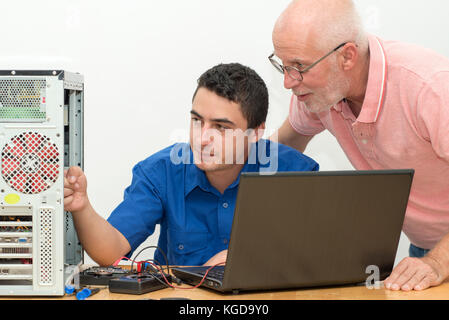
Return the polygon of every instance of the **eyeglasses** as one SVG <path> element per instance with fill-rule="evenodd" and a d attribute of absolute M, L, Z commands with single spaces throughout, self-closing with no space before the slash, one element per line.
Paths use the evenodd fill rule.
<path fill-rule="evenodd" d="M 302 81 L 303 79 L 303 74 L 310 70 L 310 69 L 330 55 L 348 43 L 349 42 L 346 42 L 341 44 L 332 50 L 324 56 L 310 65 L 304 69 L 303 70 L 299 70 L 298 68 L 291 66 L 284 66 L 274 59 L 274 53 L 269 56 L 268 58 L 269 60 L 272 64 L 280 73 L 285 74 L 286 71 L 289 76 L 289 77 L 293 79 L 298 81 Z"/>

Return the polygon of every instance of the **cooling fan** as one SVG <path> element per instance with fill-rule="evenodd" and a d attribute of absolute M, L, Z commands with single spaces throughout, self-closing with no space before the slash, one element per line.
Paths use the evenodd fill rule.
<path fill-rule="evenodd" d="M 44 191 L 48 189 L 55 183 L 58 178 L 60 170 L 60 158 L 58 149 L 55 143 L 52 142 L 50 138 L 35 132 L 25 132 L 15 136 L 3 147 L 1 155 L 1 164 L 2 176 L 5 181 L 10 187 L 19 192 L 26 194 L 36 194 Z"/>

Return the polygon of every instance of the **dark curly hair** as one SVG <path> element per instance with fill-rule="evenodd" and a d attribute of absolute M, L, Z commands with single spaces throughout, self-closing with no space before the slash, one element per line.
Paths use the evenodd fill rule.
<path fill-rule="evenodd" d="M 193 96 L 193 100 L 199 88 L 205 88 L 233 102 L 240 104 L 242 113 L 246 119 L 248 124 L 248 129 L 253 129 L 265 122 L 268 111 L 268 90 L 263 80 L 255 71 L 250 68 L 237 63 L 231 63 L 227 64 L 220 64 L 213 67 L 202 74 L 198 80 L 198 85 Z"/>

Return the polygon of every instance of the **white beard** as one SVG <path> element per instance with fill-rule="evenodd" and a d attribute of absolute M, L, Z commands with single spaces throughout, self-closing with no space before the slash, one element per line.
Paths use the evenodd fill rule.
<path fill-rule="evenodd" d="M 343 76 L 340 70 L 336 67 L 332 68 L 332 72 L 328 78 L 327 84 L 324 88 L 314 91 L 310 98 L 306 101 L 303 102 L 309 111 L 314 113 L 318 113 L 329 110 L 333 106 L 345 98 L 350 86 L 349 80 Z"/>

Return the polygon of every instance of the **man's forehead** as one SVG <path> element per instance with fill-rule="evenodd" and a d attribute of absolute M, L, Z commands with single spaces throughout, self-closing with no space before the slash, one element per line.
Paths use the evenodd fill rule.
<path fill-rule="evenodd" d="M 209 120 L 213 121 L 222 119 L 226 119 L 232 122 L 234 122 L 233 118 L 234 119 L 236 118 L 236 114 L 230 110 L 229 109 L 227 113 L 226 110 L 221 110 L 212 106 L 204 108 L 199 107 L 194 105 L 195 106 L 192 106 L 191 114 L 202 118 L 205 120 Z"/>
<path fill-rule="evenodd" d="M 291 62 L 297 62 L 292 60 L 294 59 L 305 61 L 312 59 L 316 56 L 317 52 L 318 44 L 320 40 L 320 34 L 314 17 L 308 15 L 303 12 L 299 14 L 288 14 L 279 18 L 273 30 L 272 37 L 274 47 L 276 55 L 288 55 L 288 57 Z"/>
<path fill-rule="evenodd" d="M 235 123 L 239 121 L 244 117 L 239 104 L 226 99 L 227 100 L 221 100 L 221 103 L 219 103 L 215 100 L 203 99 L 201 97 L 198 99 L 195 98 L 192 105 L 191 114 L 198 116 L 206 120 L 227 119 L 232 122 Z"/>
<path fill-rule="evenodd" d="M 273 40 L 274 52 L 277 57 L 281 58 L 284 62 L 288 62 L 295 63 L 295 62 L 302 63 L 311 62 L 317 54 L 317 50 L 315 45 L 315 38 L 310 36 L 310 34 L 302 34 L 299 32 L 295 32 L 295 34 L 281 34 L 277 36 L 273 36 Z"/>
<path fill-rule="evenodd" d="M 302 64 L 306 64 L 310 62 L 313 55 L 310 50 L 305 49 L 302 47 L 290 45 L 289 47 L 274 46 L 274 54 L 277 58 L 281 60 L 282 63 L 287 64 L 293 64 L 297 63 Z"/>

